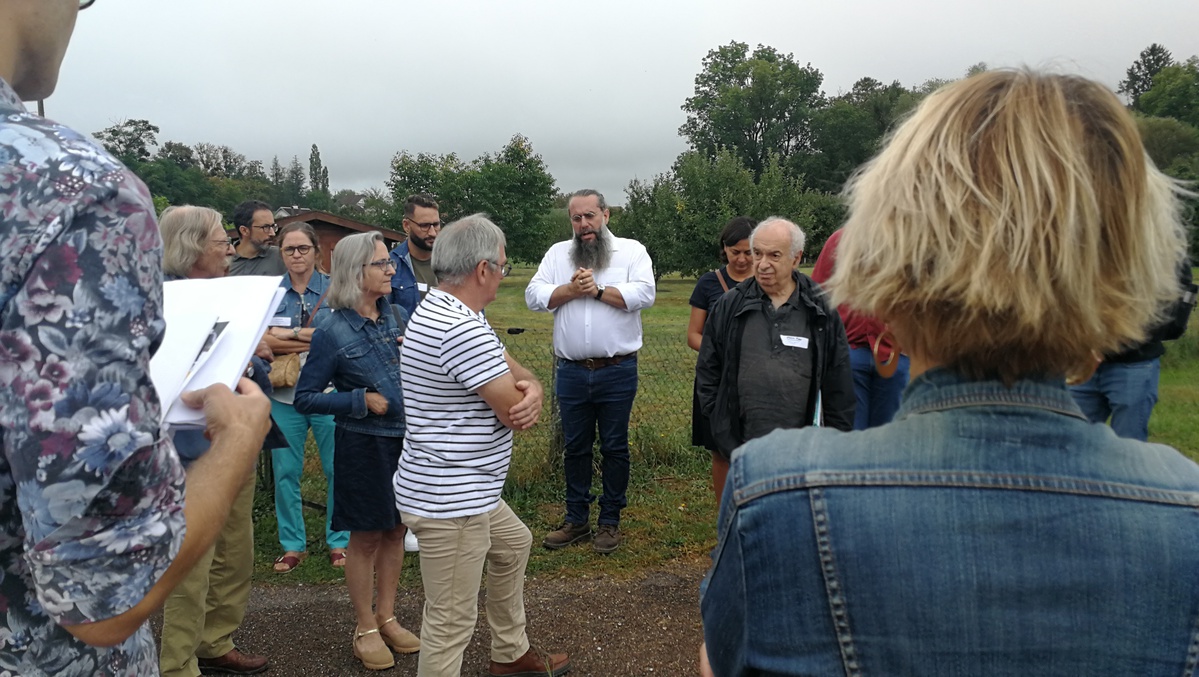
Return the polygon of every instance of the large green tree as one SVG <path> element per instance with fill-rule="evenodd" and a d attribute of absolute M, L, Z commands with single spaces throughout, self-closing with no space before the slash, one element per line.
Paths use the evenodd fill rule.
<path fill-rule="evenodd" d="M 1140 96 L 1138 109 L 1147 115 L 1159 117 L 1169 117 L 1195 127 L 1199 127 L 1199 60 L 1193 57 L 1185 63 L 1165 67 L 1156 74 L 1151 88 Z"/>
<path fill-rule="evenodd" d="M 1136 61 L 1127 69 L 1125 79 L 1119 83 L 1117 91 L 1127 96 L 1130 106 L 1139 110 L 1139 101 L 1142 95 L 1152 87 L 1155 76 L 1163 69 L 1174 64 L 1173 56 L 1168 49 L 1157 43 L 1153 43 L 1142 51 Z"/>
<path fill-rule="evenodd" d="M 543 217 L 550 210 L 555 194 L 555 184 L 541 156 L 536 153 L 527 137 L 517 134 L 499 152 L 486 154 L 468 163 L 453 154 L 446 155 L 397 153 L 393 160 L 387 185 L 391 192 L 389 215 L 384 222 L 399 224 L 405 198 L 414 193 L 432 193 L 438 201 L 443 220 L 448 221 L 476 212 L 485 212 L 506 233 L 508 258 L 519 261 L 537 261 L 554 239 L 554 233 Z"/>
<path fill-rule="evenodd" d="M 718 236 L 727 221 L 736 216 L 748 216 L 758 221 L 774 214 L 795 221 L 808 236 L 805 252 L 812 260 L 827 237 L 843 218 L 843 211 L 836 197 L 804 189 L 801 179 L 788 175 L 776 158 L 770 157 L 761 175 L 757 177 L 728 150 L 720 150 L 713 159 L 694 151 L 681 154 L 670 172 L 659 175 L 650 180 L 633 180 L 627 188 L 625 208 L 613 224 L 614 232 L 642 241 L 653 260 L 656 275 L 675 273 L 697 275 L 718 266 Z"/>
<path fill-rule="evenodd" d="M 751 53 L 747 43 L 734 42 L 710 51 L 703 60 L 701 72 L 696 76 L 694 94 L 685 101 L 682 107 L 688 118 L 678 131 L 693 149 L 710 158 L 715 157 L 720 149 L 727 149 L 750 170 L 755 178 L 761 176 L 772 156 L 786 164 L 795 154 L 811 150 L 811 119 L 814 111 L 823 105 L 822 74 L 810 65 L 800 66 L 791 54 L 782 54 L 772 47 L 760 45 Z"/>
<path fill-rule="evenodd" d="M 160 131 L 158 127 L 143 119 L 127 119 L 94 134 L 95 138 L 100 141 L 105 148 L 124 163 L 132 168 L 139 164 L 150 160 L 154 148 L 158 145 L 157 136 Z"/>

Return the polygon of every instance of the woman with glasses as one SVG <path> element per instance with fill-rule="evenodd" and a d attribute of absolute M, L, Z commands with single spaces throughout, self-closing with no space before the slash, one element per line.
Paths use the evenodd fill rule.
<path fill-rule="evenodd" d="M 300 487 L 307 437 L 310 429 L 316 443 L 327 485 L 325 538 L 332 567 L 344 567 L 349 534 L 332 528 L 334 492 L 334 419 L 330 414 L 301 415 L 293 406 L 295 387 L 277 386 L 272 395 L 272 415 L 287 440 L 288 446 L 271 450 L 279 541 L 284 552 L 274 562 L 275 573 L 287 573 L 295 569 L 307 556 L 307 542 Z M 301 354 L 301 365 L 306 361 L 317 321 L 331 313 L 325 298 L 330 278 L 315 268 L 321 253 L 315 232 L 309 224 L 298 222 L 285 226 L 280 235 L 281 253 L 287 272 L 279 282 L 286 292 L 276 314 L 276 324 L 268 332 L 266 341 L 276 355 Z"/>
<path fill-rule="evenodd" d="M 332 414 L 335 422 L 332 529 L 350 531 L 345 567 L 346 583 L 357 622 L 352 641 L 353 654 L 369 669 L 385 669 L 395 665 L 391 650 L 405 654 L 420 651 L 419 639 L 395 620 L 394 603 L 402 564 L 405 527 L 399 520 L 392 484 L 406 430 L 401 385 L 399 345 L 405 320 L 401 310 L 386 300 L 395 270 L 379 232 L 355 234 L 341 240 L 334 251 L 325 304 L 331 310 L 311 335 L 310 353 L 296 387 L 295 408 L 301 415 Z M 331 382 L 336 391 L 325 392 Z M 376 604 L 372 611 L 372 591 Z"/>

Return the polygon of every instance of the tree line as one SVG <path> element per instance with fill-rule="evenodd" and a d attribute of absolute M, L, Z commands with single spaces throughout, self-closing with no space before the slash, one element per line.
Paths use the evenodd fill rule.
<path fill-rule="evenodd" d="M 769 46 L 732 42 L 708 52 L 695 79 L 693 94 L 681 104 L 687 119 L 678 131 L 689 146 L 666 171 L 650 179 L 629 181 L 624 208 L 613 210 L 612 231 L 644 242 L 654 260 L 656 274 L 697 274 L 716 266 L 718 232 L 731 217 L 780 215 L 794 220 L 808 233 L 807 257 L 812 260 L 846 215 L 839 194 L 851 174 L 879 150 L 890 130 L 926 96 L 950 80 L 932 79 L 911 87 L 863 76 L 846 93 L 825 94 L 821 71 Z M 311 146 L 307 170 L 296 155 L 284 166 L 276 155 L 267 167 L 221 144 L 158 142 L 159 129 L 145 120 L 127 120 L 96 133 L 97 138 L 144 180 L 160 204 L 188 203 L 209 206 L 227 214 L 244 199 L 262 199 L 275 206 L 297 206 L 323 210 L 399 230 L 404 198 L 419 191 L 436 195 L 446 221 L 474 212 L 487 212 L 508 235 L 508 256 L 519 261 L 537 261 L 549 245 L 567 234 L 565 202 L 544 162 L 527 138 L 517 133 L 502 148 L 469 161 L 452 154 L 396 152 L 384 187 L 330 194 L 328 175 L 316 143 Z M 1164 47 L 1154 43 L 1141 52 L 1118 87 L 1134 114 L 1149 156 L 1165 172 L 1183 181 L 1199 181 L 1199 56 L 1179 61 Z M 1199 201 L 1192 200 L 1189 215 L 1193 231 L 1199 227 Z M 965 70 L 966 77 L 987 67 L 980 62 Z"/>

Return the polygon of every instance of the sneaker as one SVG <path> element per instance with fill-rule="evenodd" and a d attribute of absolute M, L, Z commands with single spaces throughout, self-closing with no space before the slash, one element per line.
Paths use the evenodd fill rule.
<path fill-rule="evenodd" d="M 489 677 L 559 677 L 570 671 L 571 667 L 570 660 L 566 654 L 551 654 L 535 647 L 531 647 L 526 653 L 515 661 L 508 663 L 499 663 L 493 660 L 489 664 Z"/>
<path fill-rule="evenodd" d="M 594 551 L 601 554 L 608 554 L 616 550 L 619 546 L 622 540 L 621 534 L 617 525 L 603 524 L 605 525 L 599 525 L 594 539 L 593 546 Z"/>
<path fill-rule="evenodd" d="M 404 539 L 404 552 L 419 552 L 419 544 L 417 538 L 413 532 L 409 529 L 406 533 Z"/>
<path fill-rule="evenodd" d="M 548 549 L 554 550 L 563 548 L 571 544 L 590 537 L 592 532 L 589 525 L 583 524 L 575 524 L 568 522 L 564 522 L 559 528 L 547 534 L 543 541 L 543 546 Z"/>

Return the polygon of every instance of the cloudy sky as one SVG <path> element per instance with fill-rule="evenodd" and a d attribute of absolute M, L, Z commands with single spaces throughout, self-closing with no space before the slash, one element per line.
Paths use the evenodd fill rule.
<path fill-rule="evenodd" d="M 1180 59 L 1199 52 L 1199 3 L 1195 0 L 939 0 L 834 0 L 813 3 L 794 0 L 493 0 L 412 2 L 395 0 L 100 0 L 80 17 L 56 94 L 45 102 L 49 116 L 92 133 L 123 119 L 145 118 L 161 128 L 160 141 L 221 143 L 264 163 L 298 155 L 306 168 L 311 143 L 318 143 L 334 189 L 382 186 L 395 152 L 456 153 L 467 160 L 502 147 L 514 133 L 524 134 L 543 157 L 562 191 L 595 186 L 619 205 L 629 180 L 663 173 L 686 146 L 676 132 L 685 118 L 680 109 L 709 50 L 734 40 L 771 46 L 821 70 L 828 95 L 844 91 L 863 75 L 913 86 L 930 78 L 958 78 L 971 64 L 1049 66 L 1094 77 L 1114 87 L 1143 48 L 1158 41 Z"/>

